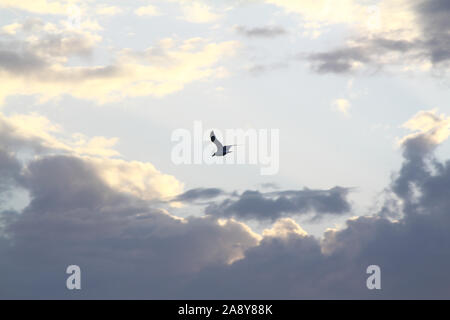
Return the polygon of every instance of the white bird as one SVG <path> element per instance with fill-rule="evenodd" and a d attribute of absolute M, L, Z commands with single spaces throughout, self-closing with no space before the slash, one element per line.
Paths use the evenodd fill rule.
<path fill-rule="evenodd" d="M 224 156 L 229 153 L 231 152 L 230 149 L 232 146 L 236 146 L 234 145 L 229 145 L 223 146 L 221 142 L 217 139 L 214 133 L 214 131 L 211 131 L 210 136 L 212 142 L 216 145 L 217 149 L 217 151 L 211 156 Z"/>

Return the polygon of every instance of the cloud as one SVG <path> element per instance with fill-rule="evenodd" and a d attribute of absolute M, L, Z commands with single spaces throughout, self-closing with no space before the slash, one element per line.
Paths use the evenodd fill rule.
<path fill-rule="evenodd" d="M 366 48 L 354 47 L 356 48 L 350 48 L 338 49 L 331 51 L 317 53 L 308 54 L 307 59 L 312 63 L 313 69 L 319 73 L 346 73 L 351 71 L 370 61 L 370 57 L 366 55 Z"/>
<path fill-rule="evenodd" d="M 348 100 L 343 98 L 338 98 L 340 99 L 335 99 L 332 104 L 335 109 L 340 112 L 346 115 L 348 115 L 351 105 L 349 101 Z"/>
<path fill-rule="evenodd" d="M 1 29 L 4 33 L 12 35 L 16 33 L 18 29 L 22 28 L 21 27 L 21 24 L 17 23 L 11 23 L 13 24 L 6 25 L 1 28 Z"/>
<path fill-rule="evenodd" d="M 30 203 L 20 212 L 4 211 L 0 213 L 0 272 L 9 276 L 1 280 L 0 298 L 131 298 L 288 299 L 325 299 L 374 298 L 389 299 L 448 298 L 450 258 L 447 253 L 450 245 L 449 225 L 450 161 L 442 163 L 432 156 L 437 140 L 430 139 L 430 131 L 448 118 L 422 112 L 408 121 L 410 130 L 421 130 L 402 142 L 404 162 L 387 189 L 398 205 L 389 207 L 398 213 L 396 221 L 375 210 L 370 216 L 359 216 L 347 220 L 345 228 L 329 229 L 321 239 L 309 235 L 290 217 L 281 213 L 313 208 L 319 212 L 348 207 L 345 199 L 348 189 L 338 187 L 328 190 L 292 190 L 267 193 L 247 191 L 223 202 L 223 209 L 246 218 L 257 214 L 278 217 L 259 235 L 234 218 L 209 215 L 185 218 L 176 217 L 162 207 L 163 203 L 149 200 L 158 197 L 158 188 L 149 189 L 149 197 L 139 197 L 139 193 L 123 191 L 128 181 L 108 183 L 101 171 L 114 172 L 121 163 L 114 163 L 113 169 L 74 154 L 60 154 L 42 153 L 24 162 L 17 157 L 17 139 L 4 140 L 0 153 L 0 177 L 27 190 L 30 196 Z M 74 263 L 81 267 L 84 287 L 77 295 L 65 288 L 65 267 Z M 380 265 L 382 274 L 382 290 L 367 290 L 365 269 L 372 264 Z M 187 194 L 189 199 L 211 195 L 211 191 L 201 189 Z"/>
<path fill-rule="evenodd" d="M 414 132 L 400 140 L 400 143 L 405 144 L 408 140 L 412 140 L 415 138 L 422 138 L 426 139 L 428 144 L 433 145 L 437 145 L 441 143 L 446 140 L 450 135 L 450 117 L 445 116 L 445 114 L 438 115 L 436 110 L 431 110 L 427 111 L 420 111 L 405 123 L 404 122 L 403 127 L 408 129 Z"/>
<path fill-rule="evenodd" d="M 346 198 L 350 190 L 342 187 L 336 187 L 328 190 L 311 190 L 306 188 L 303 190 L 289 190 L 264 193 L 249 190 L 245 191 L 239 196 L 237 200 L 231 199 L 226 199 L 219 203 L 210 204 L 204 211 L 208 214 L 223 217 L 232 217 L 240 219 L 249 220 L 249 219 L 274 221 L 286 215 L 304 215 L 309 213 L 313 213 L 313 219 L 318 219 L 325 214 L 341 214 L 348 213 L 351 207 Z"/>
<path fill-rule="evenodd" d="M 395 40 L 377 37 L 378 38 L 357 38 L 348 46 L 318 53 L 304 54 L 299 55 L 299 58 L 305 58 L 310 61 L 314 70 L 319 73 L 337 73 L 339 74 L 350 73 L 367 69 L 376 71 L 386 66 L 400 66 L 402 70 L 406 70 L 406 63 L 416 66 L 418 70 L 428 70 L 429 66 L 426 55 L 423 51 L 423 42 L 419 41 L 415 42 L 402 40 Z"/>
<path fill-rule="evenodd" d="M 172 197 L 183 191 L 183 184 L 179 182 L 176 178 L 170 175 L 164 174 L 157 170 L 151 163 L 135 161 L 127 161 L 119 159 L 109 159 L 101 158 L 83 157 L 83 160 L 96 168 L 96 171 L 106 184 L 116 190 L 133 195 L 138 198 L 146 200 L 159 199 L 163 199 L 168 197 Z"/>
<path fill-rule="evenodd" d="M 419 0 L 411 2 L 402 0 L 392 2 L 384 1 L 374 8 L 368 28 L 364 28 L 348 39 L 346 45 L 329 50 L 308 54 L 300 55 L 310 61 L 314 70 L 319 73 L 347 73 L 369 69 L 373 71 L 379 70 L 385 67 L 396 68 L 401 71 L 409 70 L 426 71 L 431 69 L 435 72 L 442 73 L 448 69 L 450 56 L 449 37 L 448 33 L 450 26 L 446 18 L 450 9 L 446 1 L 438 0 L 427 1 Z"/>
<path fill-rule="evenodd" d="M 105 65 L 72 66 L 69 62 L 71 57 L 76 56 L 86 57 L 90 54 L 99 38 L 89 32 L 67 31 L 63 32 L 45 31 L 40 34 L 10 43 L 0 41 L 0 81 L 7 84 L 0 89 L 0 103 L 8 96 L 17 94 L 36 95 L 43 101 L 66 94 L 82 99 L 94 100 L 99 103 L 117 101 L 127 97 L 150 96 L 161 97 L 180 90 L 191 82 L 222 77 L 226 75 L 226 70 L 220 65 L 224 58 L 232 56 L 235 52 L 239 43 L 232 41 L 216 43 L 198 38 L 189 39 L 184 41 L 176 41 L 172 39 L 164 39 L 155 45 L 142 52 L 136 52 L 126 49 L 117 54 L 113 63 Z"/>
<path fill-rule="evenodd" d="M 69 58 L 76 57 L 86 58 L 91 56 L 94 47 L 102 38 L 88 31 L 76 30 L 72 30 L 63 28 L 59 29 L 54 24 L 45 24 L 42 20 L 34 18 L 28 18 L 22 23 L 15 25 L 15 33 L 22 31 L 15 38 L 0 36 L 0 77 L 9 76 L 11 82 L 18 78 L 28 75 L 33 77 L 35 81 L 44 80 L 46 72 L 57 67 L 66 62 Z M 8 92 L 4 90 L 4 95 Z"/>
<path fill-rule="evenodd" d="M 12 189 L 16 184 L 18 178 L 20 174 L 21 168 L 20 162 L 15 158 L 14 154 L 5 150 L 0 149 L 0 205 L 2 200 L 6 200 L 6 197 L 4 194 Z M 5 196 L 5 199 L 1 199 L 4 197 Z"/>
<path fill-rule="evenodd" d="M 282 218 L 277 220 L 270 229 L 265 229 L 263 232 L 263 236 L 266 238 L 287 238 L 293 234 L 296 234 L 302 236 L 307 236 L 307 234 L 293 219 L 289 218 Z"/>
<path fill-rule="evenodd" d="M 224 191 L 218 188 L 195 188 L 197 189 L 192 189 L 187 191 L 182 194 L 178 195 L 174 200 L 175 201 L 186 202 L 192 202 L 198 200 L 209 200 L 224 194 Z"/>
<path fill-rule="evenodd" d="M 122 286 L 132 285 L 136 291 L 128 291 L 127 295 L 138 297 L 170 296 L 172 290 L 159 281 L 171 281 L 176 278 L 181 279 L 209 266 L 231 263 L 243 257 L 243 252 L 249 247 L 257 244 L 260 238 L 243 224 L 233 220 L 219 220 L 209 217 L 182 219 L 171 215 L 165 211 L 109 185 L 102 179 L 97 167 L 84 159 L 70 155 L 49 155 L 31 161 L 22 170 L 22 174 L 17 179 L 21 186 L 29 191 L 31 201 L 20 214 L 4 212 L 0 213 L 1 221 L 6 224 L 0 237 L 0 250 L 3 258 L 0 264 L 0 270 L 12 272 L 21 256 L 42 265 L 53 265 L 42 269 L 44 273 L 35 279 L 15 273 L 3 280 L 0 292 L 1 298 L 12 297 L 68 297 L 64 286 L 58 289 L 58 285 L 50 279 L 52 273 L 71 259 L 80 265 L 83 271 L 89 269 L 86 281 L 93 280 L 98 284 L 86 290 L 87 297 L 94 297 L 107 288 L 109 297 L 119 297 L 123 295 Z M 145 273 L 152 284 L 150 292 L 147 283 L 139 285 L 139 281 L 128 276 Z M 26 269 L 32 264 L 36 267 L 34 263 L 19 264 Z M 49 289 L 42 291 L 41 287 L 46 281 Z M 20 283 L 28 287 L 27 293 L 22 290 Z M 2 169 L 6 169 L 5 162 L 1 160 Z M 9 245 L 9 239 L 14 239 L 14 244 Z M 154 198 L 160 190 L 154 189 Z M 120 276 L 125 271 L 128 277 Z M 104 275 L 98 277 L 100 270 Z M 123 280 L 110 281 L 115 278 Z"/>
<path fill-rule="evenodd" d="M 137 8 L 134 12 L 135 14 L 139 16 L 157 16 L 161 14 L 157 8 L 155 6 L 151 5 L 146 5 L 148 6 L 144 6 Z"/>
<path fill-rule="evenodd" d="M 181 1 L 181 9 L 183 13 L 183 19 L 189 22 L 194 23 L 211 23 L 217 21 L 220 17 L 220 15 L 212 11 L 211 7 L 203 3 L 196 1 Z"/>
<path fill-rule="evenodd" d="M 403 218 L 394 221 L 376 213 L 372 216 L 358 217 L 347 220 L 345 228 L 328 230 L 321 241 L 302 232 L 300 227 L 293 221 L 282 221 L 272 229 L 282 229 L 277 232 L 267 232 L 260 244 L 247 250 L 244 259 L 235 262 L 229 267 L 215 268 L 198 277 L 187 286 L 183 296 L 189 296 L 188 291 L 200 288 L 192 298 L 200 298 L 205 296 L 201 292 L 208 292 L 208 296 L 220 299 L 235 298 L 272 299 L 447 299 L 449 282 L 446 275 L 450 262 L 446 249 L 450 244 L 450 237 L 447 231 L 450 224 L 448 210 L 450 203 L 447 194 L 450 189 L 450 162 L 442 163 L 436 161 L 430 162 L 422 161 L 432 156 L 431 149 L 417 157 L 414 143 L 403 144 L 405 161 L 399 173 L 392 182 L 390 190 L 397 197 L 400 204 L 397 209 Z M 380 265 L 382 276 L 382 291 L 367 290 L 365 269 L 372 264 Z M 410 191 L 416 188 L 419 192 L 404 193 L 396 187 L 399 181 L 403 181 Z M 407 141 L 411 142 L 421 140 L 424 136 L 417 136 Z M 411 162 L 415 162 L 415 170 L 409 170 Z"/>
<path fill-rule="evenodd" d="M 98 136 L 91 138 L 79 133 L 69 135 L 59 126 L 51 122 L 46 118 L 37 114 L 24 115 L 19 113 L 8 117 L 0 114 L 0 147 L 14 153 L 25 151 L 42 156 L 55 153 L 69 156 L 95 172 L 97 177 L 102 180 L 104 184 L 119 192 L 132 195 L 137 198 L 146 200 L 165 199 L 180 194 L 183 190 L 183 184 L 174 177 L 160 172 L 149 162 L 129 161 L 112 157 L 121 155 L 114 147 L 118 140 L 117 138 L 109 138 Z"/>
<path fill-rule="evenodd" d="M 281 27 L 277 26 L 266 26 L 262 27 L 248 28 L 244 26 L 238 26 L 234 29 L 240 34 L 249 37 L 250 37 L 273 38 L 279 36 L 284 35 L 288 32 L 287 31 Z"/>
<path fill-rule="evenodd" d="M 231 195 L 218 188 L 199 188 L 183 192 L 182 185 L 175 177 L 160 172 L 150 163 L 118 159 L 117 138 L 89 137 L 81 133 L 71 134 L 38 114 L 0 116 L 0 190 L 2 205 L 17 188 L 26 190 L 31 200 L 23 209 L 0 211 L 0 273 L 9 276 L 0 278 L 0 298 L 229 298 L 236 299 L 385 298 L 449 298 L 450 199 L 450 161 L 442 162 L 434 158 L 433 151 L 449 137 L 449 117 L 433 110 L 419 112 L 403 125 L 412 132 L 400 140 L 404 162 L 387 187 L 390 198 L 370 216 L 349 218 L 343 228 L 327 230 L 322 239 L 311 236 L 291 218 L 309 213 L 318 218 L 330 214 L 342 215 L 349 211 L 348 189 L 340 187 L 327 190 L 277 190 L 273 192 L 248 191 Z M 184 41 L 165 39 L 144 51 L 124 50 L 108 65 L 75 67 L 67 60 L 73 57 L 84 58 L 91 54 L 97 41 L 95 34 L 67 30 L 56 32 L 54 27 L 37 21 L 6 26 L 7 37 L 1 38 L 0 75 L 3 85 L 0 96 L 5 97 L 11 94 L 47 94 L 51 97 L 63 94 L 99 101 L 109 101 L 127 96 L 174 92 L 192 81 L 212 78 L 223 71 L 219 63 L 222 58 L 233 54 L 237 43 L 213 43 L 197 38 Z M 353 37 L 347 46 L 306 56 L 319 72 L 353 72 L 365 66 L 376 68 L 399 63 L 401 58 L 416 65 L 428 62 L 440 67 L 448 63 L 448 5 L 442 1 L 422 2 L 406 12 L 403 20 L 387 1 L 381 1 L 380 21 L 393 16 L 389 25 L 375 21 L 367 28 L 372 34 Z M 302 13 L 308 20 L 324 23 L 366 18 L 365 11 L 353 2 L 344 0 L 342 8 L 321 12 L 326 2 L 286 1 L 275 3 L 290 12 Z M 165 200 L 174 198 L 187 203 L 206 200 L 215 202 L 207 208 L 205 216 L 184 218 L 175 216 L 168 211 Z M 66 8 L 56 1 L 1 1 L 1 6 L 23 6 L 24 10 L 62 12 Z M 85 285 L 79 294 L 65 290 L 65 267 L 74 263 L 81 265 Z M 369 291 L 365 286 L 367 275 L 365 271 L 369 264 L 381 265 L 383 291 Z M 243 222 L 252 219 L 264 220 L 269 225 L 259 236 Z M 417 15 L 419 23 L 407 23 L 412 14 Z M 406 1 L 389 1 L 401 8 Z"/>
<path fill-rule="evenodd" d="M 417 184 L 431 176 L 430 167 L 426 164 L 431 159 L 432 153 L 438 145 L 446 140 L 450 134 L 450 118 L 443 115 L 438 115 L 435 109 L 430 111 L 420 111 L 404 124 L 403 127 L 407 128 L 414 132 L 399 140 L 400 144 L 404 147 L 404 152 L 405 162 L 401 169 L 398 177 L 393 184 L 392 188 L 397 195 L 410 201 L 420 192 L 421 187 Z M 442 169 L 438 162 L 435 163 L 436 170 Z"/>
<path fill-rule="evenodd" d="M 286 62 L 275 62 L 277 63 L 260 64 L 256 64 L 252 65 L 247 68 L 247 71 L 254 76 L 258 76 L 263 74 L 267 72 L 283 69 L 285 69 L 290 65 Z"/>
<path fill-rule="evenodd" d="M 450 59 L 450 23 L 448 17 L 450 13 L 450 5 L 448 1 L 442 0 L 436 0 L 428 1 L 422 0 L 424 1 L 418 1 L 415 10 L 418 16 L 418 19 L 423 31 L 430 59 L 434 64 L 438 65 L 445 62 L 447 63 Z"/>
<path fill-rule="evenodd" d="M 10 116 L 6 116 L 0 113 L 0 147 L 9 147 L 13 145 L 17 148 L 27 148 L 39 153 L 45 151 L 54 150 L 73 153 L 80 155 L 102 156 L 107 157 L 116 156 L 120 154 L 112 148 L 118 142 L 118 138 L 108 138 L 100 136 L 96 136 L 91 138 L 79 133 L 75 133 L 68 137 L 60 126 L 51 122 L 46 118 L 36 113 L 26 114 L 14 114 Z"/>

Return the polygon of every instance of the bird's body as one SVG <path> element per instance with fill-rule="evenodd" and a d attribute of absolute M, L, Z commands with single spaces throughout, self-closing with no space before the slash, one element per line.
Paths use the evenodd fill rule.
<path fill-rule="evenodd" d="M 212 132 L 211 130 L 210 137 L 212 142 L 216 145 L 217 149 L 217 151 L 211 156 L 224 156 L 232 151 L 230 150 L 232 146 L 233 145 L 229 145 L 223 146 L 223 145 L 216 137 L 213 130 Z"/>

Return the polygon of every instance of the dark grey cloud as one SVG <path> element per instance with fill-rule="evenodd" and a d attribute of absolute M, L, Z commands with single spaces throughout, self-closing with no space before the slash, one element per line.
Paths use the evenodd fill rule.
<path fill-rule="evenodd" d="M 423 49 L 423 42 L 419 41 L 413 42 L 401 40 L 395 40 L 379 37 L 374 38 L 361 38 L 355 39 L 356 45 L 349 47 L 338 48 L 333 50 L 309 54 L 299 54 L 298 58 L 303 59 L 305 58 L 310 61 L 314 70 L 319 73 L 348 73 L 354 71 L 355 64 L 360 64 L 371 67 L 374 70 L 378 70 L 384 66 L 380 61 L 383 56 L 394 52 L 404 55 L 404 59 L 417 59 L 425 56 Z"/>
<path fill-rule="evenodd" d="M 250 28 L 243 26 L 237 26 L 235 29 L 238 33 L 247 37 L 269 38 L 272 38 L 280 36 L 287 34 L 287 31 L 283 28 L 279 26 L 267 26 Z"/>
<path fill-rule="evenodd" d="M 187 191 L 182 194 L 178 195 L 174 200 L 175 201 L 188 202 L 193 202 L 197 200 L 210 200 L 214 198 L 224 194 L 224 191 L 218 188 L 195 188 L 197 189 L 192 189 Z"/>
<path fill-rule="evenodd" d="M 447 68 L 450 57 L 450 25 L 448 17 L 450 13 L 449 4 L 447 0 L 419 0 L 411 2 L 416 16 L 419 28 L 422 32 L 421 36 L 415 39 L 408 41 L 400 39 L 388 38 L 382 36 L 372 37 L 359 37 L 351 39 L 353 43 L 351 46 L 343 46 L 330 50 L 308 54 L 303 54 L 299 55 L 299 59 L 306 59 L 310 61 L 314 70 L 319 73 L 348 73 L 354 71 L 354 64 L 359 63 L 375 70 L 382 69 L 385 65 L 405 63 L 431 62 L 436 69 L 443 68 Z M 393 53 L 401 56 L 397 60 L 386 62 L 385 58 Z"/>
<path fill-rule="evenodd" d="M 443 163 L 436 161 L 419 161 L 431 157 L 434 144 L 423 150 L 422 144 L 428 139 L 423 135 L 409 139 L 404 146 L 405 161 L 398 175 L 392 182 L 392 191 L 404 204 L 393 207 L 403 217 L 395 222 L 380 215 L 369 216 L 348 220 L 345 229 L 327 231 L 322 242 L 313 237 L 291 234 L 285 238 L 264 238 L 260 245 L 253 247 L 246 251 L 245 259 L 240 260 L 230 266 L 215 268 L 208 268 L 187 286 L 183 296 L 188 296 L 189 290 L 194 290 L 194 297 L 199 298 L 206 297 L 202 292 L 207 292 L 210 297 L 226 299 L 258 298 L 265 299 L 449 299 L 450 279 L 447 274 L 450 266 L 450 256 L 447 251 L 450 246 L 450 217 L 449 213 L 450 201 L 448 195 L 450 191 L 450 161 Z M 367 290 L 366 285 L 366 267 L 373 264 L 380 266 L 382 274 L 382 290 Z M 417 188 L 420 192 L 414 195 L 396 187 L 399 181 L 410 188 Z M 413 161 L 420 174 L 408 168 Z"/>
<path fill-rule="evenodd" d="M 350 212 L 351 206 L 347 199 L 347 196 L 350 190 L 347 188 L 335 187 L 328 190 L 311 190 L 306 188 L 303 190 L 296 190 L 280 191 L 265 193 L 258 191 L 247 190 L 240 195 L 238 199 L 227 199 L 219 203 L 211 204 L 204 210 L 208 214 L 224 217 L 234 217 L 242 219 L 270 220 L 274 221 L 286 215 L 299 215 L 313 213 L 314 215 L 313 219 L 317 219 L 321 217 L 325 214 L 342 214 Z"/>
<path fill-rule="evenodd" d="M 88 161 L 72 156 L 44 156 L 31 162 L 16 181 L 30 192 L 31 202 L 21 213 L 5 212 L 0 213 L 0 252 L 1 256 L 0 271 L 7 273 L 8 277 L 0 277 L 0 298 L 64 298 L 75 297 L 64 286 L 65 268 L 70 264 L 78 264 L 86 274 L 86 287 L 79 297 L 170 297 L 173 286 L 170 282 L 176 279 L 183 279 L 209 265 L 223 265 L 243 254 L 247 247 L 257 245 L 257 240 L 239 223 L 231 222 L 224 226 L 211 217 L 191 218 L 183 220 L 175 219 L 160 209 L 149 207 L 148 203 L 120 193 L 105 185 Z M 10 161 L 1 161 L 6 168 Z M 40 270 L 37 276 L 35 267 Z"/>
<path fill-rule="evenodd" d="M 18 184 L 16 182 L 19 177 L 22 167 L 19 161 L 15 158 L 13 153 L 6 150 L 3 150 L 0 146 L 0 203 L 9 195 L 8 192 Z"/>
<path fill-rule="evenodd" d="M 367 298 L 399 299 L 414 298 L 449 299 L 450 237 L 450 161 L 441 162 L 432 157 L 436 145 L 425 133 L 406 139 L 403 145 L 404 164 L 387 188 L 397 205 L 385 204 L 399 216 L 397 221 L 390 220 L 383 214 L 349 219 L 343 229 L 327 231 L 322 239 L 294 232 L 297 225 L 287 216 L 274 224 L 285 231 L 278 234 L 275 227 L 259 242 L 246 226 L 234 220 L 225 223 L 213 215 L 185 219 L 175 218 L 155 205 L 118 192 L 104 184 L 88 161 L 72 156 L 42 155 L 23 166 L 11 151 L 0 154 L 0 180 L 8 179 L 28 190 L 32 201 L 21 212 L 7 211 L 0 213 L 0 276 L 0 292 L 0 298 L 232 298 L 236 299 Z M 256 214 L 258 209 L 264 214 L 273 214 L 307 207 L 323 212 L 337 207 L 336 202 L 345 209 L 347 189 L 337 187 L 329 190 L 292 190 L 267 193 L 247 191 L 224 203 L 224 207 L 249 215 Z M 71 264 L 78 264 L 82 269 L 82 290 L 78 292 L 68 291 L 65 287 L 65 268 Z M 372 264 L 380 265 L 382 274 L 382 291 L 366 289 L 366 267 Z M 209 192 L 196 191 L 203 196 Z"/>
<path fill-rule="evenodd" d="M 0 70 L 2 69 L 9 72 L 22 74 L 27 73 L 32 73 L 39 70 L 43 70 L 48 64 L 46 60 L 38 56 L 29 50 L 17 50 L 18 46 L 20 48 L 20 43 L 16 41 L 4 42 L 0 41 Z"/>
<path fill-rule="evenodd" d="M 315 70 L 320 73 L 346 73 L 352 70 L 354 62 L 363 62 L 365 63 L 370 61 L 370 57 L 369 57 L 365 48 L 357 47 L 355 48 L 343 48 L 325 52 L 315 53 L 308 55 L 307 59 L 312 63 Z"/>
<path fill-rule="evenodd" d="M 446 0 L 424 0 L 418 2 L 416 6 L 416 12 L 423 31 L 426 38 L 426 44 L 432 62 L 436 64 L 450 61 L 450 22 L 449 18 L 450 12 L 450 3 Z"/>

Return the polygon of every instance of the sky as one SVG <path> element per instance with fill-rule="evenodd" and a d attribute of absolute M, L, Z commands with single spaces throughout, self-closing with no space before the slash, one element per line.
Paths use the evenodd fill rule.
<path fill-rule="evenodd" d="M 167 0 L 105 1 L 77 0 L 0 0 L 0 221 L 0 275 L 0 299 L 196 299 L 200 298 L 275 299 L 449 299 L 450 191 L 450 89 L 450 2 L 443 0 L 341 0 L 338 6 L 332 0 Z M 199 164 L 179 163 L 173 157 L 180 143 L 173 137 L 184 131 L 188 150 L 195 153 L 196 144 L 207 155 Z M 221 163 L 240 156 L 260 153 L 264 146 L 277 164 L 275 172 L 263 175 L 264 163 Z M 212 128 L 224 144 L 238 144 L 226 158 L 209 157 L 215 148 L 208 138 Z M 66 289 L 66 267 L 78 264 L 82 273 L 82 290 Z M 382 290 L 367 290 L 368 265 L 379 265 L 382 276 Z M 254 143 L 250 140 L 236 141 L 226 132 L 269 133 Z M 271 132 L 279 132 L 269 144 Z"/>

